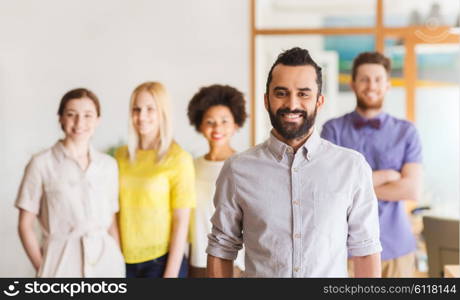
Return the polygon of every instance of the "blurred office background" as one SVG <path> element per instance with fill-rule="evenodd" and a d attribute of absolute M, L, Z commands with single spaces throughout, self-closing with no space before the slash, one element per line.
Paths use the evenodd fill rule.
<path fill-rule="evenodd" d="M 0 197 L 0 235 L 2 242 L 0 249 L 0 277 L 33 276 L 34 272 L 22 248 L 17 233 L 17 211 L 13 205 L 24 167 L 32 154 L 50 146 L 61 136 L 56 114 L 60 97 L 69 89 L 82 86 L 92 89 L 101 98 L 102 120 L 93 141 L 98 150 L 106 150 L 126 141 L 129 96 L 135 85 L 148 80 L 157 80 L 166 84 L 172 96 L 175 137 L 179 144 L 195 156 L 205 153 L 207 145 L 188 123 L 186 109 L 189 100 L 200 87 L 215 83 L 234 85 L 246 95 L 250 119 L 234 138 L 234 146 L 239 152 L 264 140 L 268 135 L 270 124 L 263 106 L 263 95 L 267 73 L 276 56 L 283 50 L 295 46 L 306 47 L 324 68 L 324 87 L 326 106 L 318 117 L 318 130 L 326 120 L 354 110 L 355 98 L 348 86 L 352 61 L 357 54 L 364 51 L 379 50 L 391 58 L 393 63 L 392 88 L 386 98 L 385 110 L 395 116 L 413 121 L 418 129 L 423 143 L 424 167 L 425 174 L 423 200 L 419 203 L 407 203 L 408 216 L 413 220 L 415 233 L 419 236 L 420 246 L 418 257 L 420 276 L 428 276 L 426 242 L 422 234 L 422 216 L 430 215 L 458 222 L 460 208 L 459 204 L 460 72 L 460 2 L 456 0 L 404 0 L 194 0 L 190 1 L 170 0 L 100 0 L 96 1 L 24 0 L 14 1 L 0 0 Z M 458 235 L 457 248 L 450 257 L 458 256 Z M 429 210 L 416 209 L 427 205 Z"/>

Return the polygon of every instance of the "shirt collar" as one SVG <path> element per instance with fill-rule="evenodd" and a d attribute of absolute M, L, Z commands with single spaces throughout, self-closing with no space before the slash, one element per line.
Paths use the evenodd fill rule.
<path fill-rule="evenodd" d="M 369 119 L 362 116 L 355 110 L 354 111 L 350 113 L 350 114 L 352 121 L 362 120 L 364 121 Z M 378 114 L 378 115 L 370 119 L 378 119 L 383 125 L 383 122 L 387 114 L 383 111 Z"/>
<path fill-rule="evenodd" d="M 305 150 L 304 152 L 306 156 L 307 160 L 310 160 L 318 153 L 318 149 L 320 145 L 321 141 L 320 135 L 319 135 L 318 131 L 314 127 L 312 134 L 302 146 Z"/>
<path fill-rule="evenodd" d="M 63 144 L 63 140 L 58 140 L 52 148 L 52 150 L 54 154 L 60 162 L 64 160 L 65 159 L 73 159 L 68 153 L 68 152 Z M 90 163 L 96 162 L 98 160 L 98 156 L 96 152 L 97 152 L 92 145 L 89 145 L 89 155 Z"/>
<path fill-rule="evenodd" d="M 305 143 L 301 146 L 297 152 L 302 152 L 307 160 L 311 160 L 316 154 L 321 141 L 319 134 L 315 127 L 312 133 Z M 281 161 L 284 156 L 286 152 L 293 152 L 293 148 L 281 141 L 271 132 L 267 144 L 269 149 L 278 161 Z"/>

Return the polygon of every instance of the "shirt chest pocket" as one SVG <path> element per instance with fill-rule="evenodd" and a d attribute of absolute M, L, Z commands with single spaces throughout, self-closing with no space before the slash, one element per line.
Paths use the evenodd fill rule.
<path fill-rule="evenodd" d="M 323 191 L 315 190 L 313 194 L 315 211 L 314 216 L 314 220 L 315 228 L 323 232 L 331 232 L 339 226 L 346 226 L 347 220 L 347 208 L 349 205 L 346 193 L 344 192 L 335 192 Z"/>

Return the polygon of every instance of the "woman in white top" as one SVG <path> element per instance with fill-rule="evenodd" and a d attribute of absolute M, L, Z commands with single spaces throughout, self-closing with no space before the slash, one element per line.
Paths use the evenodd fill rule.
<path fill-rule="evenodd" d="M 242 93 L 233 87 L 218 85 L 214 85 L 202 88 L 192 98 L 188 107 L 188 116 L 192 126 L 207 139 L 209 146 L 209 152 L 205 155 L 195 159 L 197 204 L 192 216 L 192 238 L 189 277 L 206 277 L 206 267 L 207 259 L 206 248 L 208 243 L 207 236 L 211 231 L 211 224 L 210 219 L 214 212 L 213 198 L 215 190 L 215 183 L 225 160 L 236 152 L 230 145 L 230 140 L 238 128 L 242 127 L 246 118 L 245 101 Z M 242 250 L 235 261 L 234 276 L 239 278 L 244 268 L 244 251 Z"/>
<path fill-rule="evenodd" d="M 25 250 L 35 269 L 38 277 L 125 277 L 125 265 L 120 249 L 115 214 L 118 210 L 118 171 L 116 161 L 108 155 L 99 152 L 90 146 L 90 140 L 100 120 L 100 104 L 95 94 L 84 88 L 68 91 L 62 98 L 58 111 L 59 121 L 65 137 L 50 148 L 34 155 L 26 167 L 15 205 L 20 210 L 19 219 L 19 234 Z M 41 244 L 34 233 L 34 222 L 38 218 L 44 236 Z"/>

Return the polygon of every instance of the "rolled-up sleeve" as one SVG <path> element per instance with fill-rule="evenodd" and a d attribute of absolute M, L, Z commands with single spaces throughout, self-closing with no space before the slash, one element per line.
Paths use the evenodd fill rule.
<path fill-rule="evenodd" d="M 378 202 L 373 188 L 372 179 L 372 171 L 364 158 L 361 155 L 358 164 L 360 169 L 356 187 L 354 191 L 353 200 L 352 204 L 348 212 L 348 237 L 347 244 L 349 255 L 354 256 L 365 256 L 383 251 L 379 239 L 379 231 Z"/>
<path fill-rule="evenodd" d="M 206 252 L 213 256 L 229 260 L 234 260 L 237 256 L 238 252 L 242 247 L 242 211 L 237 200 L 238 196 L 237 191 L 237 187 L 232 173 L 231 164 L 231 159 L 226 161 L 220 173 L 216 183 L 216 191 L 214 197 L 215 212 L 211 219 L 212 225 L 212 230 L 208 237 L 208 245 Z"/>
<path fill-rule="evenodd" d="M 420 138 L 415 127 L 411 123 L 407 130 L 407 135 L 408 137 L 403 160 L 403 164 L 408 163 L 421 163 L 422 161 L 422 147 Z"/>

